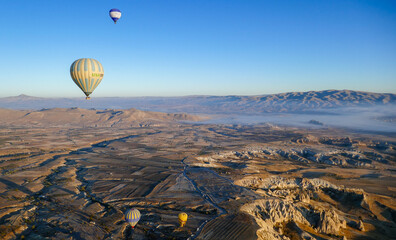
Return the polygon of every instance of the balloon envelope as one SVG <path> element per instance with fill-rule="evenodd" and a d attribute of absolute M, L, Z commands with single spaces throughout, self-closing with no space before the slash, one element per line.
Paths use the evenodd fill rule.
<path fill-rule="evenodd" d="M 99 84 L 103 78 L 104 72 L 103 68 L 100 62 L 94 59 L 88 58 L 82 58 L 73 62 L 70 68 L 70 73 L 73 80 L 82 91 L 84 92 L 88 100 L 88 97 L 94 90 Z"/>
<path fill-rule="evenodd" d="M 125 219 L 132 227 L 133 229 L 136 224 L 137 224 L 140 219 L 141 215 L 139 211 L 140 210 L 134 209 L 129 209 L 125 214 Z"/>
<path fill-rule="evenodd" d="M 121 11 L 119 9 L 113 8 L 115 9 L 111 9 L 109 12 L 110 17 L 111 17 L 115 24 L 121 17 Z"/>
<path fill-rule="evenodd" d="M 183 212 L 178 215 L 180 226 L 181 227 L 183 227 L 185 225 L 188 218 L 188 215 L 185 213 Z"/>

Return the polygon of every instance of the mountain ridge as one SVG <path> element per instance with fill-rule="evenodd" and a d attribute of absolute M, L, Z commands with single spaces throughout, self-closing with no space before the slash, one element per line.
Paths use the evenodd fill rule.
<path fill-rule="evenodd" d="M 59 108 L 36 110 L 21 110 L 1 109 L 0 107 L 0 126 L 13 126 L 48 127 L 82 127 L 137 127 L 155 125 L 172 122 L 183 121 L 196 121 L 204 119 L 204 118 L 197 116 L 185 114 L 176 114 L 142 111 L 137 109 L 117 110 L 93 110 L 77 108 Z"/>
<path fill-rule="evenodd" d="M 342 107 L 353 107 L 383 105 L 396 105 L 396 94 L 390 93 L 378 93 L 348 90 L 325 90 L 321 91 L 293 92 L 247 96 L 234 95 L 220 96 L 202 95 L 171 97 L 103 97 L 93 98 L 87 101 L 82 98 L 44 98 L 21 95 L 14 97 L 10 97 L 0 98 L 0 108 L 17 109 L 65 108 L 76 107 L 87 109 L 93 108 L 98 109 L 123 109 L 136 108 L 142 110 L 166 112 L 209 113 L 231 113 L 235 112 L 242 113 L 295 112 L 303 112 Z"/>

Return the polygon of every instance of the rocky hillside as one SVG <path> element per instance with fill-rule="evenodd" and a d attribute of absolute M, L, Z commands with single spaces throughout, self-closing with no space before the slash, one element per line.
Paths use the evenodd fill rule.
<path fill-rule="evenodd" d="M 295 92 L 255 96 L 197 96 L 175 97 L 147 97 L 125 98 L 97 98 L 93 97 L 90 101 L 86 101 L 82 98 L 39 98 L 22 95 L 15 97 L 0 98 L 0 107 L 12 109 L 20 109 L 63 108 L 68 108 L 72 107 L 104 109 L 108 108 L 117 109 L 123 109 L 136 108 L 142 110 L 169 112 L 204 113 L 246 113 L 253 114 L 271 112 L 305 112 L 338 107 L 352 107 L 382 105 L 392 105 L 396 104 L 396 94 L 386 93 L 375 93 L 345 90 L 327 90 L 323 91 Z"/>
<path fill-rule="evenodd" d="M 0 126 L 24 126 L 39 127 L 56 126 L 79 127 L 119 127 L 142 126 L 147 126 L 163 122 L 180 121 L 193 121 L 200 120 L 200 117 L 186 114 L 169 114 L 165 113 L 141 111 L 136 109 L 120 110 L 91 110 L 76 108 L 71 108 L 67 109 L 61 108 L 57 108 L 53 109 L 44 109 L 35 111 L 29 110 L 18 110 L 0 109 Z"/>
<path fill-rule="evenodd" d="M 257 142 L 238 151 L 217 151 L 211 154 L 203 153 L 196 157 L 193 166 L 210 168 L 227 178 L 232 179 L 234 184 L 250 190 L 257 195 L 243 203 L 238 210 L 253 217 L 259 228 L 256 233 L 259 239 L 293 240 L 298 239 L 394 239 L 396 222 L 396 211 L 394 197 L 395 184 L 394 178 L 396 150 L 394 142 L 370 140 L 362 138 L 320 136 L 306 135 L 302 137 L 291 138 L 289 142 L 272 141 L 259 147 Z"/>

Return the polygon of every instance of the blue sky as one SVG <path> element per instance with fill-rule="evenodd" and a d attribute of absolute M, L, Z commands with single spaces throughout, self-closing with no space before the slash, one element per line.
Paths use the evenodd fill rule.
<path fill-rule="evenodd" d="M 275 0 L 83 0 L 56 1 L 52 0 L 3 0 L 0 18 L 0 97 L 13 96 L 21 94 L 44 97 L 83 97 L 83 94 L 70 78 L 69 67 L 74 60 L 85 57 L 100 60 L 106 72 L 102 81 L 91 97 L 113 96 L 171 96 L 194 95 L 252 95 L 296 91 L 340 89 L 396 93 L 396 1 L 331 0 L 293 1 Z M 119 8 L 123 15 L 115 26 L 108 14 L 110 8 Z"/>

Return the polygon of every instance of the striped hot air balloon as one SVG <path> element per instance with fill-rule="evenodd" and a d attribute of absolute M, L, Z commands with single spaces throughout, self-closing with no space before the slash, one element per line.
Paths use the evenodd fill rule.
<path fill-rule="evenodd" d="M 130 224 L 133 229 L 137 223 L 140 219 L 141 216 L 140 211 L 134 208 L 129 210 L 125 213 L 125 220 Z"/>
<path fill-rule="evenodd" d="M 99 84 L 103 78 L 104 72 L 103 68 L 100 62 L 94 59 L 88 58 L 82 58 L 73 62 L 70 68 L 70 73 L 73 80 L 77 85 L 85 94 L 87 99 L 89 99 L 89 96 Z"/>
<path fill-rule="evenodd" d="M 111 17 L 115 24 L 116 24 L 116 23 L 121 17 L 121 11 L 119 9 L 113 8 L 115 9 L 111 9 L 109 12 L 110 17 Z"/>
<path fill-rule="evenodd" d="M 180 227 L 184 227 L 185 223 L 186 224 L 188 217 L 189 216 L 185 213 L 183 212 L 178 215 Z"/>

